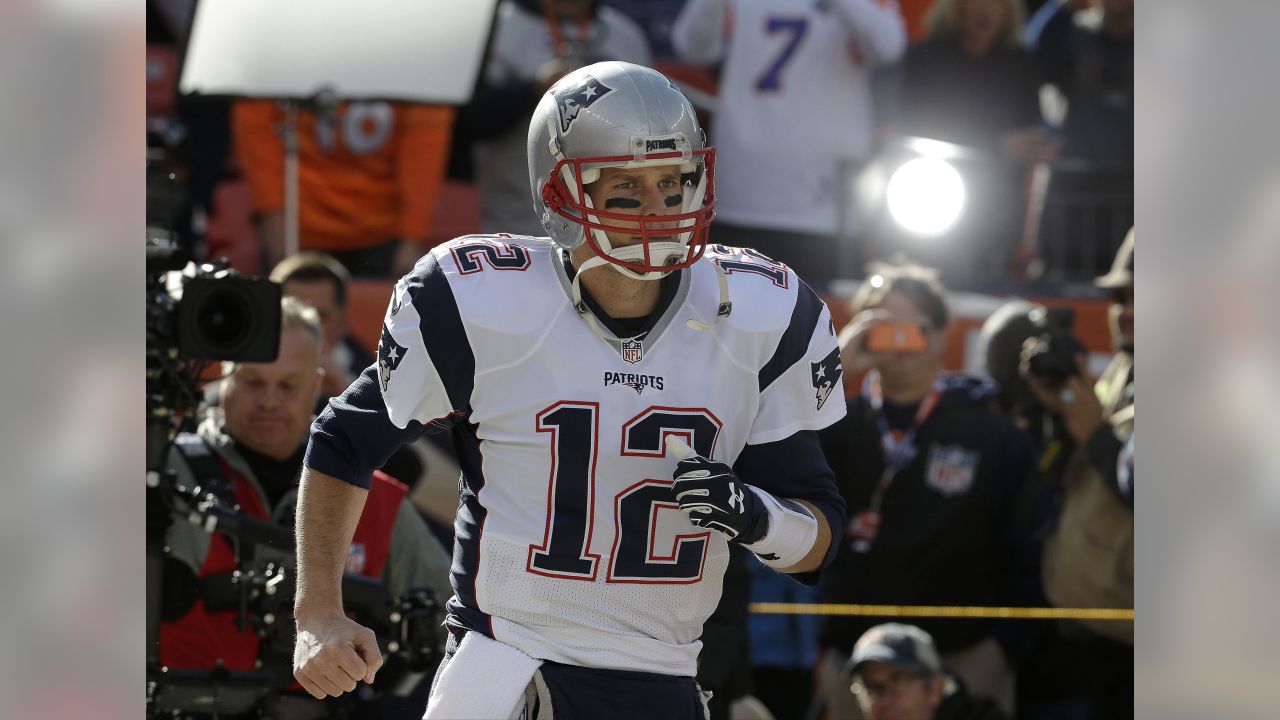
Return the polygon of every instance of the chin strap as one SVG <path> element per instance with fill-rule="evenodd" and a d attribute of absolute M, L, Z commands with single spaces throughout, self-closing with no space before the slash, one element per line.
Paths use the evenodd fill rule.
<path fill-rule="evenodd" d="M 710 331 L 732 312 L 732 304 L 730 300 L 726 274 L 719 263 L 714 262 L 710 263 L 716 268 L 720 296 L 715 318 L 710 324 L 694 319 L 687 320 L 685 324 L 693 330 Z"/>
<path fill-rule="evenodd" d="M 587 271 L 596 267 L 611 264 L 599 256 L 593 256 L 584 262 L 575 274 L 571 284 L 572 300 L 575 309 L 580 316 L 584 318 L 594 333 L 605 340 L 612 340 L 613 336 L 605 331 L 600 325 L 595 316 L 582 298 L 581 287 L 581 277 Z M 616 269 L 621 270 L 618 266 L 612 266 Z"/>

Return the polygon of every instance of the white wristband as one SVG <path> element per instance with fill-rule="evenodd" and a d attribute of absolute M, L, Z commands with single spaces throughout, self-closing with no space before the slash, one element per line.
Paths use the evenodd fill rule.
<path fill-rule="evenodd" d="M 818 522 L 809 509 L 793 501 L 779 499 L 767 492 L 749 485 L 749 489 L 760 499 L 768 513 L 768 528 L 764 537 L 757 541 L 743 546 L 755 554 L 763 564 L 778 571 L 798 564 L 811 550 L 818 536 Z"/>

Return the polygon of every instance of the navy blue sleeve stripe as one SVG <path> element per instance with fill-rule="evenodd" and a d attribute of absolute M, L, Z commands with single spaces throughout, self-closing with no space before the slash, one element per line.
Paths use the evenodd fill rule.
<path fill-rule="evenodd" d="M 423 434 L 425 426 L 413 420 L 403 429 L 396 427 L 389 418 L 378 384 L 376 366 L 371 366 L 341 395 L 332 399 L 313 424 L 304 462 L 306 466 L 357 486 L 368 489 L 373 471 L 382 466 L 399 446 L 414 440 Z"/>
<path fill-rule="evenodd" d="M 476 594 L 476 586 L 479 570 L 481 538 L 487 516 L 487 509 L 477 498 L 485 483 L 482 467 L 483 454 L 473 426 L 461 426 L 454 431 L 455 451 L 463 475 L 459 495 L 460 500 L 454 527 L 454 559 L 451 569 L 451 583 L 455 594 L 446 605 L 449 623 L 480 632 L 489 637 L 493 638 L 492 617 L 480 610 Z"/>
<path fill-rule="evenodd" d="M 475 360 L 452 289 L 439 263 L 432 257 L 406 278 L 415 309 L 419 316 L 423 342 L 444 385 L 452 408 L 455 412 L 464 413 L 469 409 L 475 374 Z"/>
<path fill-rule="evenodd" d="M 825 305 L 807 284 L 800 280 L 797 290 L 797 298 L 788 327 L 781 337 L 773 355 L 759 372 L 759 386 L 761 393 L 787 370 L 806 355 L 810 341 Z"/>

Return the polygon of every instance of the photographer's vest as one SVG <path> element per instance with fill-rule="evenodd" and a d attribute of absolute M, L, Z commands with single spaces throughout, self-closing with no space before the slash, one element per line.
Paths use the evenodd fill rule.
<path fill-rule="evenodd" d="M 253 671 L 260 652 L 260 637 L 250 624 L 242 631 L 238 625 L 237 607 L 224 608 L 226 601 L 216 602 L 215 609 L 206 609 L 206 602 L 213 600 L 211 588 L 222 587 L 223 591 L 215 594 L 226 596 L 227 581 L 238 568 L 231 540 L 217 532 L 209 535 L 205 559 L 196 576 L 203 591 L 186 614 L 178 620 L 162 623 L 160 641 L 161 664 L 172 669 L 214 669 L 219 663 L 229 671 Z M 392 531 L 400 505 L 409 491 L 406 486 L 379 471 L 374 476 L 349 551 L 346 572 L 379 580 L 389 554 Z M 253 479 L 237 469 L 224 457 L 209 450 L 205 443 L 179 442 L 178 446 L 196 477 L 220 476 L 229 482 L 234 491 L 233 501 L 247 517 L 273 523 L 267 499 Z M 192 557 L 190 549 L 171 548 L 179 557 Z M 276 621 L 292 623 L 290 618 L 280 618 Z"/>
<path fill-rule="evenodd" d="M 1118 497 L 1115 491 L 1107 487 L 1101 475 L 1089 460 L 1086 448 L 1080 446 L 1073 454 L 1064 473 L 1063 502 L 1056 530 L 1046 542 L 1043 558 L 1044 585 L 1047 597 L 1059 608 L 1134 608 L 1134 533 L 1133 510 Z M 1123 396 L 1132 364 L 1132 356 L 1118 355 L 1099 381 L 1097 389 L 1104 413 L 1118 438 L 1125 442 L 1133 433 L 1134 405 Z M 1097 634 L 1133 645 L 1133 623 L 1120 621 L 1088 621 L 1081 623 Z"/>

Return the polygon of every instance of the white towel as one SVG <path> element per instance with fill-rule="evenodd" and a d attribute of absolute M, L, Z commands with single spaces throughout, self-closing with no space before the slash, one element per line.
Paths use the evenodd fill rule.
<path fill-rule="evenodd" d="M 432 687 L 424 720 L 509 720 L 522 709 L 525 690 L 541 662 L 512 647 L 473 631 L 467 633 Z"/>

